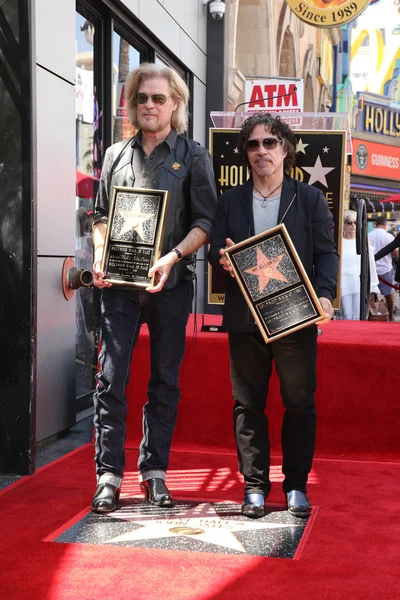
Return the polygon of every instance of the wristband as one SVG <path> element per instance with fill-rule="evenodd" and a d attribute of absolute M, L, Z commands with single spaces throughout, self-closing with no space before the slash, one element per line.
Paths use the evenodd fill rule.
<path fill-rule="evenodd" d="M 175 252 L 178 258 L 178 261 L 177 262 L 181 260 L 182 258 L 182 254 L 178 248 L 175 248 L 171 250 L 171 252 Z"/>

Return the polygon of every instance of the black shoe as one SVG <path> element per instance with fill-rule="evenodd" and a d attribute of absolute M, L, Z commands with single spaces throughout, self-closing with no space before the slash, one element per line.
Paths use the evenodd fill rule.
<path fill-rule="evenodd" d="M 159 478 L 151 478 L 147 480 L 140 483 L 140 487 L 146 498 L 153 504 L 160 507 L 172 507 L 174 504 L 169 491 L 163 479 Z"/>
<path fill-rule="evenodd" d="M 247 517 L 252 518 L 259 518 L 265 516 L 265 498 L 263 494 L 257 493 L 253 493 L 246 495 L 243 503 L 241 509 L 242 514 Z"/>
<path fill-rule="evenodd" d="M 306 493 L 302 492 L 298 490 L 293 490 L 287 493 L 287 505 L 289 513 L 296 517 L 305 518 L 310 516 L 312 511 L 312 507 L 307 497 Z"/>
<path fill-rule="evenodd" d="M 108 483 L 100 483 L 97 487 L 96 491 L 91 504 L 91 511 L 99 513 L 105 513 L 112 512 L 118 509 L 119 505 L 118 502 L 120 493 L 120 489 Z"/>

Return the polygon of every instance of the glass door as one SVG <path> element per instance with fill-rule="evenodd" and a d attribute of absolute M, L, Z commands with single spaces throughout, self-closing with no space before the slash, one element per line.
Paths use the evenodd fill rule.
<path fill-rule="evenodd" d="M 125 97 L 125 84 L 127 76 L 131 70 L 137 67 L 142 63 L 148 60 L 148 54 L 146 49 L 139 43 L 133 39 L 122 29 L 116 23 L 113 33 L 113 39 L 112 43 L 113 53 L 113 143 L 115 143 L 132 136 L 136 133 L 128 118 Z"/>
<path fill-rule="evenodd" d="M 85 10 L 76 13 L 76 209 L 75 264 L 77 268 L 91 270 L 93 262 L 93 248 L 91 230 L 93 219 L 94 202 L 99 182 L 103 158 L 101 92 L 96 84 L 98 79 L 96 62 L 99 37 L 101 33 L 101 22 Z M 80 413 L 91 407 L 97 367 L 98 322 L 98 290 L 89 288 L 80 288 L 75 292 L 76 306 L 76 414 Z"/>

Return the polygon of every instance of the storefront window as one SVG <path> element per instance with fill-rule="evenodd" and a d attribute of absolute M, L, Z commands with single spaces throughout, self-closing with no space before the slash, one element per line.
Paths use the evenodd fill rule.
<path fill-rule="evenodd" d="M 114 30 L 113 37 L 113 138 L 114 143 L 130 137 L 136 132 L 128 119 L 125 98 L 125 83 L 128 73 L 133 69 L 139 66 L 141 61 L 140 52 L 136 49 L 123 37 Z"/>
<path fill-rule="evenodd" d="M 75 266 L 81 269 L 92 269 L 93 259 L 93 249 L 91 231 L 95 196 L 101 171 L 102 159 L 101 124 L 102 114 L 99 108 L 94 75 L 94 50 L 95 26 L 81 14 L 76 13 L 76 227 Z M 75 292 L 76 306 L 76 382 L 77 412 L 84 409 L 90 404 L 97 364 L 97 340 L 94 298 L 94 290 L 89 288 L 80 288 Z"/>

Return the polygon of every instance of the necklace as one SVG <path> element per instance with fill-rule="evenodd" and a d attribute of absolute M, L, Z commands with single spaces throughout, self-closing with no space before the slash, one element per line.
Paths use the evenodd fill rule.
<path fill-rule="evenodd" d="M 276 191 L 283 185 L 283 181 L 275 188 L 266 196 L 265 196 L 258 190 L 254 184 L 253 185 L 253 189 L 259 194 L 260 194 L 263 199 L 262 205 L 261 203 L 262 208 L 265 208 L 267 205 L 267 199 Z"/>

